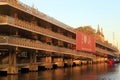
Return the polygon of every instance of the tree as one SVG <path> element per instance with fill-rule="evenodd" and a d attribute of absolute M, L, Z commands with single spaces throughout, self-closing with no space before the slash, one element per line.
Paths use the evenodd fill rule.
<path fill-rule="evenodd" d="M 82 26 L 84 27 L 79 27 L 75 29 L 78 30 L 87 34 L 89 34 L 95 36 L 96 32 L 95 29 L 94 29 L 90 26 Z"/>

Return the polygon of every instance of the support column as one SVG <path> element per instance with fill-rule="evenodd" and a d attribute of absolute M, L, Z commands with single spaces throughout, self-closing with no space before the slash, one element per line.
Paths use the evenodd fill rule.
<path fill-rule="evenodd" d="M 38 71 L 38 67 L 36 63 L 36 58 L 37 50 L 36 52 L 30 53 L 30 65 L 29 70 L 32 71 Z"/>
<path fill-rule="evenodd" d="M 69 66 L 72 66 L 73 64 L 73 59 L 65 59 L 64 62 L 66 64 Z"/>
<path fill-rule="evenodd" d="M 59 67 L 63 67 L 64 65 L 63 58 L 59 57 L 60 58 L 53 58 L 53 60 L 54 64 L 55 64 Z"/>
<path fill-rule="evenodd" d="M 104 58 L 102 57 L 100 57 L 100 63 L 104 62 Z"/>
<path fill-rule="evenodd" d="M 99 55 L 97 58 L 97 63 L 100 63 L 101 61 L 101 57 Z"/>
<path fill-rule="evenodd" d="M 94 59 L 93 57 L 93 63 L 97 63 L 97 57 L 98 59 L 97 55 Z"/>
<path fill-rule="evenodd" d="M 92 64 L 93 63 L 92 60 L 89 60 L 89 64 Z"/>
<path fill-rule="evenodd" d="M 88 61 L 89 60 L 81 60 L 81 63 L 82 65 L 86 65 Z"/>
<path fill-rule="evenodd" d="M 74 65 L 80 65 L 80 60 L 73 60 Z"/>
<path fill-rule="evenodd" d="M 52 69 L 52 57 L 50 56 L 48 57 L 46 57 L 45 66 L 46 69 Z"/>
<path fill-rule="evenodd" d="M 104 57 L 104 62 L 107 62 L 108 60 L 108 58 Z"/>
<path fill-rule="evenodd" d="M 69 62 L 69 63 L 72 68 L 73 63 L 73 59 L 71 58 Z"/>
<path fill-rule="evenodd" d="M 7 73 L 10 74 L 17 74 L 18 73 L 18 69 L 16 65 L 16 56 L 18 48 L 16 46 L 15 50 L 11 51 L 9 54 L 9 65 Z"/>

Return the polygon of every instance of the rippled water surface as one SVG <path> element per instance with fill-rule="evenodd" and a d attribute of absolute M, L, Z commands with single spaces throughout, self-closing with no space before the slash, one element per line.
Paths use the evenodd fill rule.
<path fill-rule="evenodd" d="M 20 73 L 17 75 L 10 75 L 2 77 L 0 77 L 0 80 L 120 80 L 120 64 L 110 65 L 109 65 L 106 63 L 100 63 L 102 64 L 86 65 L 80 66 L 69 68 L 59 68 L 54 70 L 50 70 L 35 72 L 24 73 Z"/>

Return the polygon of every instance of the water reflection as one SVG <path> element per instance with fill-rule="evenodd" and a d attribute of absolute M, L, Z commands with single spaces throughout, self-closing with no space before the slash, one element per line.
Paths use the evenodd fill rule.
<path fill-rule="evenodd" d="M 0 80 L 18 80 L 18 75 L 9 75 L 7 76 L 0 76 Z"/>
<path fill-rule="evenodd" d="M 101 64 L 87 65 L 79 66 L 71 68 L 61 68 L 54 70 L 50 70 L 35 72 L 24 73 L 20 73 L 17 75 L 9 75 L 4 77 L 0 77 L 0 80 L 120 80 L 119 73 L 120 75 L 120 66 L 119 64 L 113 65 L 112 66 L 105 63 L 104 65 L 103 63 Z"/>
<path fill-rule="evenodd" d="M 38 73 L 36 72 L 31 72 L 27 73 L 20 73 L 18 76 L 18 80 L 37 80 L 38 76 Z"/>

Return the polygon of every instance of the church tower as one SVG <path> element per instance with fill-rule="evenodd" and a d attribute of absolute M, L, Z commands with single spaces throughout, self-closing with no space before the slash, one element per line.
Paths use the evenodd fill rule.
<path fill-rule="evenodd" d="M 98 23 L 97 33 L 96 31 L 97 37 L 97 39 L 103 41 L 104 41 L 104 36 L 102 27 L 101 30 L 99 25 Z"/>
<path fill-rule="evenodd" d="M 100 35 L 101 34 L 100 29 L 99 23 L 98 25 L 97 34 Z"/>

